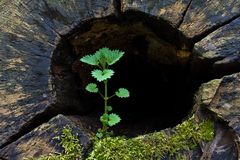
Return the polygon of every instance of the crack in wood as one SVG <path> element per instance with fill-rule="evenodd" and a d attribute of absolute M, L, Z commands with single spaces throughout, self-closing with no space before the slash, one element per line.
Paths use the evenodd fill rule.
<path fill-rule="evenodd" d="M 16 141 L 23 136 L 27 134 L 36 128 L 44 123 L 48 122 L 51 118 L 55 117 L 59 112 L 55 109 L 53 104 L 50 105 L 52 106 L 50 106 L 41 113 L 40 113 L 35 116 L 27 123 L 23 126 L 21 128 L 17 133 L 10 136 L 6 142 L 0 146 L 0 150 L 7 146 L 8 145 Z"/>
<path fill-rule="evenodd" d="M 200 41 L 212 33 L 220 28 L 225 26 L 226 25 L 230 24 L 230 23 L 238 18 L 240 18 L 240 13 L 236 15 L 229 19 L 224 22 L 221 23 L 221 24 L 214 26 L 211 28 L 207 30 L 201 34 L 196 36 L 192 38 L 192 41 L 194 44 Z"/>
<path fill-rule="evenodd" d="M 192 0 L 190 0 L 184 12 L 182 13 L 182 17 L 178 24 L 177 23 L 176 28 L 179 28 L 183 22 L 189 8 L 192 3 Z"/>

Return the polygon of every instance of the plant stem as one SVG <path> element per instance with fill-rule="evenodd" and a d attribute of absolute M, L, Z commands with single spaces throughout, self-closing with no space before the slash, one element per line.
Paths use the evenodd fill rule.
<path fill-rule="evenodd" d="M 117 95 L 115 94 L 107 98 L 110 99 L 112 98 Z"/>
<path fill-rule="evenodd" d="M 107 89 L 108 91 L 107 84 L 107 80 L 105 80 L 104 83 L 104 114 L 108 114 L 108 109 L 107 104 L 108 98 L 108 94 Z M 105 132 L 108 128 L 106 124 L 103 124 L 103 126 L 102 130 Z"/>
<path fill-rule="evenodd" d="M 102 93 L 100 92 L 98 92 L 100 96 L 104 99 L 104 97 Z"/>
<path fill-rule="evenodd" d="M 105 80 L 104 83 L 104 89 L 105 87 L 104 96 L 104 113 L 107 114 L 108 113 L 107 106 L 108 95 L 107 88 L 108 90 L 107 85 L 107 80 Z"/>

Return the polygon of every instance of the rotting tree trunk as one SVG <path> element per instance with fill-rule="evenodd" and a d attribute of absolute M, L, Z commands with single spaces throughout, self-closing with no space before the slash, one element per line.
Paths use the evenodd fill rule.
<path fill-rule="evenodd" d="M 182 41 L 187 41 L 194 49 L 193 59 L 188 63 L 192 64 L 192 72 L 200 74 L 197 76 L 203 76 L 206 70 L 216 73 L 216 77 L 218 76 L 240 71 L 240 51 L 239 47 L 240 27 L 240 1 L 236 0 L 190 1 L 192 0 L 160 1 L 156 0 L 152 1 L 143 0 L 122 0 L 121 5 L 118 0 L 113 3 L 107 0 L 65 0 L 61 1 L 45 0 L 40 1 L 34 0 L 29 1 L 19 0 L 1 0 L 0 5 L 0 114 L 0 154 L 0 158 L 15 159 L 21 159 L 25 156 L 29 156 L 26 148 L 20 148 L 26 143 L 19 138 L 24 135 L 34 142 L 37 134 L 31 135 L 35 131 L 29 132 L 37 127 L 42 123 L 47 121 L 58 113 L 54 107 L 55 94 L 50 82 L 51 78 L 49 71 L 51 60 L 51 56 L 55 48 L 62 36 L 68 33 L 81 22 L 92 19 L 117 14 L 134 10 L 145 13 L 164 20 L 174 27 L 179 29 L 186 38 Z M 239 140 L 239 109 L 240 105 L 239 98 L 240 87 L 239 80 L 239 74 L 236 74 L 223 78 L 215 96 L 209 100 L 211 103 L 207 105 L 207 109 L 211 110 L 231 128 L 233 128 L 233 133 Z M 29 147 L 36 147 L 36 153 L 40 150 L 46 150 L 42 154 L 49 153 L 50 150 L 58 150 L 51 147 L 47 149 L 38 141 Z M 211 160 L 225 153 L 223 151 L 218 155 L 218 149 L 221 149 L 221 145 L 215 147 L 212 151 Z M 232 158 L 230 153 L 224 155 L 229 159 L 233 159 L 237 157 L 234 153 Z M 12 152 L 11 148 L 18 148 L 18 155 Z M 49 141 L 53 135 L 44 134 Z M 230 151 L 235 151 L 236 146 L 230 146 Z M 46 129 L 40 132 L 48 133 L 48 129 Z M 43 142 L 47 147 L 49 142 Z M 204 66 L 204 70 L 199 69 Z M 209 92 L 205 90 L 203 94 Z M 227 94 L 231 96 L 221 96 Z M 67 124 L 71 122 L 66 120 Z M 181 46 L 183 50 L 185 46 Z"/>
<path fill-rule="evenodd" d="M 0 2 L 0 47 L 1 45 L 0 54 L 0 111 L 0 148 L 4 147 L 8 144 L 16 140 L 42 123 L 46 122 L 59 112 L 54 107 L 54 91 L 50 83 L 51 79 L 49 70 L 51 61 L 51 56 L 61 36 L 71 31 L 76 25 L 84 20 L 106 16 L 115 13 L 111 2 L 102 0 L 98 1 L 56 1 L 48 0 L 40 1 L 36 0 L 30 1 L 18 0 L 8 1 L 4 0 Z M 43 144 L 38 150 L 45 150 L 47 153 L 54 148 L 45 149 Z M 1 157 L 11 157 L 11 155 L 7 155 L 1 150 Z M 23 151 L 19 154 L 14 158 L 22 157 Z"/>

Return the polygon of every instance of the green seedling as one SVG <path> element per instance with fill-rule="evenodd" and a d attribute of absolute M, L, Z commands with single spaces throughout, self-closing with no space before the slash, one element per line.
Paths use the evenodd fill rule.
<path fill-rule="evenodd" d="M 99 138 L 102 138 L 107 136 L 112 132 L 108 132 L 109 127 L 111 127 L 117 124 L 121 121 L 121 119 L 118 114 L 112 113 L 112 107 L 108 105 L 108 100 L 116 96 L 120 98 L 128 98 L 130 95 L 128 90 L 124 88 L 120 88 L 113 94 L 109 96 L 108 91 L 108 80 L 115 74 L 114 70 L 110 69 L 110 66 L 116 63 L 124 54 L 124 52 L 117 50 L 111 50 L 108 48 L 103 48 L 101 49 L 100 49 L 94 54 L 87 55 L 81 58 L 80 61 L 93 66 L 97 68 L 92 71 L 91 72 L 92 77 L 96 79 L 99 82 L 104 84 L 104 93 L 101 92 L 97 84 L 95 83 L 89 83 L 86 87 L 85 89 L 89 92 L 93 93 L 97 93 L 103 98 L 104 102 L 104 112 L 102 116 L 101 115 L 100 120 L 102 124 L 102 128 L 98 130 L 97 134 L 95 135 Z"/>

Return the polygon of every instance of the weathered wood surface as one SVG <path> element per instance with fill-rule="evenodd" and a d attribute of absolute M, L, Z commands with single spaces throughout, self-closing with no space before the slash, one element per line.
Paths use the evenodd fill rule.
<path fill-rule="evenodd" d="M 240 16 L 240 1 L 238 0 L 210 0 L 212 1 L 204 0 L 192 0 L 192 1 L 188 9 L 184 18 L 183 22 L 179 28 L 184 34 L 187 38 L 198 40 L 202 38 L 217 28 L 223 25 L 229 21 L 235 18 Z"/>
<path fill-rule="evenodd" d="M 1 9 L 0 30 L 0 43 L 1 75 L 0 79 L 1 83 L 0 90 L 0 127 L 0 145 L 2 145 L 8 141 L 10 137 L 19 132 L 19 130 L 29 122 L 38 114 L 43 112 L 48 106 L 51 95 L 50 94 L 51 90 L 48 85 L 49 73 L 48 69 L 50 64 L 50 55 L 54 48 L 55 43 L 54 41 L 57 36 L 49 27 L 43 25 L 39 25 L 40 18 L 33 18 L 29 12 L 23 7 L 19 1 L 14 1 L 4 6 L 2 11 Z M 39 103 L 44 103 L 47 105 L 40 105 L 37 107 Z"/>
<path fill-rule="evenodd" d="M 238 137 L 240 137 L 240 74 L 238 73 L 236 74 L 235 74 L 223 77 L 223 78 L 213 99 L 208 107 L 211 111 L 217 114 L 217 116 L 227 122 L 232 129 L 237 133 Z"/>
<path fill-rule="evenodd" d="M 125 12 L 130 10 L 134 10 L 143 12 L 149 14 L 158 18 L 161 18 L 165 20 L 169 23 L 174 27 L 177 27 L 181 22 L 184 17 L 184 14 L 187 9 L 188 5 L 189 5 L 191 0 L 150 0 L 152 1 L 146 0 L 123 0 L 122 3 L 122 11 Z"/>
<path fill-rule="evenodd" d="M 5 0 L 0 2 L 0 63 L 0 134 L 0 146 L 8 142 L 11 137 L 19 132 L 23 126 L 28 125 L 35 116 L 45 111 L 49 106 L 52 100 L 52 90 L 49 81 L 50 81 L 49 66 L 50 68 L 51 55 L 61 35 L 67 33 L 79 23 L 88 19 L 101 17 L 113 14 L 113 7 L 110 1 L 105 0 L 95 1 L 64 0 L 60 1 L 47 0 L 43 1 L 34 0 L 30 1 L 19 0 L 5 1 Z"/>
<path fill-rule="evenodd" d="M 77 135 L 79 142 L 85 150 L 89 147 L 90 143 L 90 139 L 89 137 L 83 129 L 76 125 L 70 120 L 66 117 L 62 115 L 58 115 L 50 120 L 50 121 L 41 125 L 19 139 L 13 143 L 0 150 L 0 157 L 2 157 L 6 159 L 22 159 L 26 158 L 39 157 L 42 155 L 61 153 L 63 149 L 60 145 L 60 140 L 56 138 L 61 136 L 63 128 L 67 126 L 72 130 L 72 134 Z"/>
<path fill-rule="evenodd" d="M 199 42 L 195 44 L 194 49 L 194 59 L 192 65 L 193 68 L 201 68 L 202 63 L 209 61 L 209 65 L 210 71 L 207 72 L 211 72 L 216 75 L 224 75 L 235 72 L 239 72 L 240 70 L 240 18 L 237 18 L 237 19 L 213 32 Z"/>
<path fill-rule="evenodd" d="M 239 154 L 238 147 L 238 140 L 240 137 L 239 125 L 240 125 L 239 117 L 240 113 L 239 106 L 240 108 L 240 73 L 236 73 L 228 76 L 226 76 L 220 79 L 216 79 L 202 85 L 199 90 L 198 99 L 200 106 L 198 106 L 204 108 L 212 112 L 216 118 L 224 121 L 225 123 L 220 124 L 218 123 L 215 124 L 216 132 L 215 138 L 208 147 L 206 147 L 202 156 L 203 159 L 211 159 L 215 160 L 222 159 L 231 159 L 233 160 L 238 159 Z M 228 127 L 232 127 L 229 131 Z M 234 131 L 233 133 L 232 128 Z"/>
<path fill-rule="evenodd" d="M 103 17 L 113 14 L 116 9 L 113 6 L 112 1 L 106 0 L 64 0 L 60 1 L 56 0 L 2 0 L 0 3 L 0 148 L 13 140 L 12 137 L 20 132 L 24 127 L 28 126 L 33 118 L 49 109 L 54 98 L 54 94 L 50 84 L 51 77 L 49 71 L 51 60 L 51 56 L 61 36 L 67 33 L 79 23 L 89 19 Z M 224 71 L 227 67 L 233 72 L 239 71 L 239 65 L 240 19 L 240 0 L 213 0 L 209 1 L 203 0 L 167 0 L 163 1 L 157 0 L 150 1 L 142 0 L 122 0 L 122 12 L 126 12 L 130 10 L 136 10 L 164 20 L 169 23 L 174 27 L 178 27 L 180 24 L 179 30 L 193 43 L 197 42 L 194 47 L 194 57 L 192 65 L 203 66 L 198 60 L 206 60 L 211 62 L 212 72 Z M 221 119 L 227 122 L 229 127 L 233 128 L 237 136 L 239 137 L 239 85 L 240 74 L 234 74 L 218 81 L 212 89 L 206 87 L 204 92 L 210 94 L 205 96 L 205 106 L 214 113 Z M 38 141 L 37 135 L 48 133 L 48 129 L 51 130 L 51 125 L 45 130 L 39 127 L 3 149 L 0 153 L 6 157 L 17 156 L 16 150 L 9 149 L 14 146 L 17 147 L 32 143 L 31 140 Z M 30 140 L 23 142 L 27 137 L 34 133 L 35 137 Z M 28 152 L 24 153 L 24 148 L 19 156 L 27 156 Z M 219 151 L 224 146 L 218 146 L 215 151 Z M 45 137 L 50 140 L 53 134 Z M 233 147 L 230 151 L 235 151 L 232 144 L 228 147 Z M 39 129 L 44 132 L 38 134 Z M 224 132 L 221 136 L 229 134 Z M 71 123 L 66 119 L 66 124 Z M 49 145 L 45 140 L 44 144 Z M 61 125 L 57 122 L 56 126 Z M 35 145 L 40 145 L 40 142 Z"/>
<path fill-rule="evenodd" d="M 220 158 L 227 159 L 238 159 L 239 155 L 239 150 L 237 150 L 240 136 L 240 127 L 239 129 L 240 123 L 240 74 L 239 73 L 235 74 L 223 77 L 219 85 L 215 94 L 207 108 L 211 111 L 220 119 L 221 119 L 226 122 L 227 125 L 231 127 L 231 130 L 227 131 L 221 130 L 217 130 L 218 135 L 222 136 L 216 140 L 215 144 L 213 146 L 216 148 L 212 150 L 211 154 L 207 155 L 212 159 L 222 159 Z"/>

